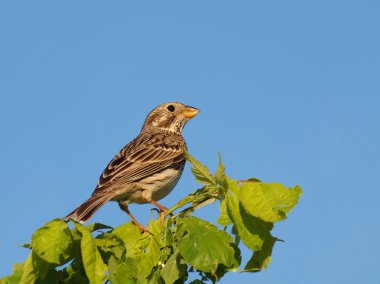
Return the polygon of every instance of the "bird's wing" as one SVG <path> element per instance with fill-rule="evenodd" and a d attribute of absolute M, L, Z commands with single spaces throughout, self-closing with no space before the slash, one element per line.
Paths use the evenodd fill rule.
<path fill-rule="evenodd" d="M 184 150 L 186 145 L 182 137 L 179 136 L 174 139 L 168 139 L 164 134 L 152 134 L 150 135 L 140 135 L 120 151 L 108 165 L 100 177 L 96 191 L 115 186 L 119 184 L 132 183 L 159 172 L 168 167 L 185 161 Z"/>

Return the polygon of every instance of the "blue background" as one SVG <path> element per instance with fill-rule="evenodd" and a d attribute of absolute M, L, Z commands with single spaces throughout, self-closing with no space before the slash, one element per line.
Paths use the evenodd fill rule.
<path fill-rule="evenodd" d="M 66 215 L 90 195 L 102 170 L 111 158 L 127 143 L 137 135 L 148 112 L 158 104 L 174 100 L 198 107 L 203 111 L 186 126 L 185 135 L 191 153 L 214 171 L 217 163 L 217 153 L 221 151 L 229 176 L 238 179 L 257 177 L 265 181 L 275 181 L 291 186 L 299 184 L 305 189 L 300 203 L 285 222 L 277 224 L 273 234 L 287 242 L 276 244 L 269 269 L 257 274 L 233 273 L 222 279 L 225 283 L 380 283 L 379 209 L 380 139 L 380 1 L 195 1 L 187 1 L 2 1 L 0 5 L 0 196 L 1 200 L 0 277 L 10 273 L 13 263 L 23 261 L 29 252 L 17 245 L 30 241 L 31 234 L 48 220 Z M 161 202 L 168 207 L 198 187 L 187 167 L 178 187 Z M 111 202 L 104 207 L 90 220 L 117 226 L 130 219 Z M 132 205 L 131 210 L 143 224 L 149 221 L 151 205 Z M 216 219 L 216 206 L 200 210 L 198 215 L 203 218 Z"/>

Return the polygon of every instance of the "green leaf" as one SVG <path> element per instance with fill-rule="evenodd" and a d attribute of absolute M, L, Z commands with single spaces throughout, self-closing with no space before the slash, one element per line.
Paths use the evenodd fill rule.
<path fill-rule="evenodd" d="M 228 185 L 225 173 L 225 167 L 222 162 L 221 154 L 219 152 L 218 159 L 219 161 L 217 169 L 215 174 L 215 178 L 216 182 L 220 185 L 225 189 L 227 189 Z"/>
<path fill-rule="evenodd" d="M 13 267 L 13 272 L 12 274 L 1 279 L 0 278 L 0 283 L 3 284 L 16 284 L 20 283 L 23 273 L 23 268 L 24 264 L 20 264 L 16 263 Z"/>
<path fill-rule="evenodd" d="M 177 220 L 177 231 L 179 250 L 180 253 L 187 263 L 197 269 L 215 274 L 219 265 L 222 265 L 227 268 L 236 268 L 239 264 L 237 259 L 235 259 L 235 249 L 232 237 L 224 231 L 218 229 L 217 227 L 210 223 L 195 217 L 190 217 Z"/>
<path fill-rule="evenodd" d="M 154 268 L 149 276 L 147 280 L 148 280 L 147 284 L 165 284 L 160 274 L 160 272 L 158 268 Z"/>
<path fill-rule="evenodd" d="M 191 203 L 191 205 L 175 215 L 182 216 L 180 217 L 186 216 L 190 214 L 197 209 L 205 205 L 215 202 L 218 197 L 218 191 L 217 187 L 211 186 L 205 186 L 201 188 L 190 194 L 178 202 L 165 213 L 166 216 L 170 214 L 175 210 L 186 205 Z"/>
<path fill-rule="evenodd" d="M 268 223 L 261 220 L 248 214 L 244 209 L 239 201 L 238 195 L 241 190 L 236 180 L 227 179 L 229 192 L 225 197 L 227 208 L 228 215 L 234 224 L 237 231 L 238 235 L 241 240 L 246 246 L 252 250 L 260 250 L 263 244 L 265 238 L 273 227 L 273 223 Z"/>
<path fill-rule="evenodd" d="M 39 277 L 37 281 L 38 284 L 56 284 L 61 283 L 59 276 L 60 278 L 59 272 L 58 272 L 53 268 L 51 268 L 46 271 L 46 274 L 43 279 Z"/>
<path fill-rule="evenodd" d="M 249 271 L 254 272 L 259 271 L 264 268 L 267 268 L 271 260 L 271 256 L 274 245 L 277 240 L 278 239 L 270 235 L 269 235 L 264 239 L 264 243 L 261 250 L 255 251 L 252 256 L 250 260 L 249 260 L 244 268 L 244 271 Z"/>
<path fill-rule="evenodd" d="M 126 251 L 127 256 L 134 254 L 133 249 L 136 245 L 139 239 L 142 234 L 141 232 L 133 222 L 128 222 L 124 224 L 115 228 L 112 232 L 112 234 L 117 236 L 122 240 L 123 240 Z"/>
<path fill-rule="evenodd" d="M 228 214 L 227 205 L 227 201 L 226 199 L 222 199 L 219 206 L 220 212 L 220 214 L 217 220 L 218 223 L 223 226 L 227 226 L 233 223 L 232 222 L 232 221 Z"/>
<path fill-rule="evenodd" d="M 80 284 L 87 284 L 89 283 L 86 275 L 80 255 L 76 256 L 71 264 L 63 270 L 61 276 L 61 280 L 62 284 L 73 284 L 71 283 Z"/>
<path fill-rule="evenodd" d="M 31 252 L 28 257 L 23 266 L 23 273 L 20 282 L 20 284 L 26 284 L 35 283 L 35 280 L 36 282 L 38 277 L 38 273 L 35 269 L 33 265 L 33 261 L 32 256 L 33 252 Z"/>
<path fill-rule="evenodd" d="M 216 182 L 214 178 L 207 167 L 199 162 L 198 160 L 193 157 L 187 152 L 185 152 L 186 159 L 192 164 L 191 170 L 195 177 L 197 181 L 201 183 L 202 184 L 212 186 L 216 186 Z"/>
<path fill-rule="evenodd" d="M 151 220 L 147 228 L 147 231 L 142 234 L 136 244 L 136 247 L 132 251 L 134 252 L 134 256 L 139 262 L 139 275 L 145 278 L 149 276 L 155 266 L 157 266 L 160 260 L 161 252 L 161 248 L 163 245 L 164 231 L 164 227 L 159 220 Z"/>
<path fill-rule="evenodd" d="M 113 229 L 113 227 L 100 223 L 95 223 L 85 226 L 83 227 L 85 227 L 92 232 L 105 229 Z"/>
<path fill-rule="evenodd" d="M 59 278 L 58 277 L 58 272 L 47 262 L 41 258 L 33 250 L 29 255 L 27 259 L 24 263 L 22 267 L 18 265 L 18 269 L 17 278 L 15 274 L 14 277 L 9 277 L 13 281 L 19 280 L 16 282 L 7 282 L 9 281 L 1 282 L 0 283 L 19 283 L 23 284 L 26 283 L 53 284 L 58 283 Z"/>
<path fill-rule="evenodd" d="M 230 179 L 229 177 L 226 177 L 227 181 L 227 185 L 228 191 L 230 194 L 238 194 L 239 190 L 240 192 L 240 187 L 237 180 Z"/>
<path fill-rule="evenodd" d="M 240 201 L 247 213 L 268 222 L 277 222 L 286 218 L 286 214 L 296 205 L 302 192 L 301 188 L 298 185 L 294 188 L 287 188 L 283 185 L 278 183 L 247 182 L 242 185 L 238 195 Z"/>
<path fill-rule="evenodd" d="M 95 284 L 99 284 L 103 283 L 106 279 L 105 273 L 107 269 L 107 267 L 104 263 L 98 250 L 97 249 L 95 241 L 92 236 L 91 231 L 76 222 L 75 227 L 82 235 L 81 244 L 81 249 L 82 259 L 85 271 L 90 283 Z"/>
<path fill-rule="evenodd" d="M 95 242 L 100 251 L 104 254 L 102 254 L 107 260 L 112 255 L 114 255 L 117 259 L 121 259 L 125 253 L 125 248 L 124 243 L 117 235 L 109 233 L 104 233 L 99 235 L 95 238 Z"/>
<path fill-rule="evenodd" d="M 74 249 L 74 244 L 71 237 L 70 231 L 67 225 L 67 223 L 59 219 L 56 219 L 46 224 L 40 228 L 33 234 L 32 239 L 31 245 L 35 253 L 44 260 L 51 264 L 56 266 L 65 264 L 68 261 L 73 257 Z"/>
<path fill-rule="evenodd" d="M 252 250 L 260 250 L 263 244 L 263 240 L 259 233 L 262 230 L 260 222 L 264 222 L 247 214 L 241 207 L 238 200 L 237 196 L 233 195 L 227 195 L 226 198 L 228 214 L 236 228 L 238 235 L 241 240 L 246 246 Z"/>
<path fill-rule="evenodd" d="M 118 262 L 116 258 L 111 256 L 109 261 L 113 261 L 111 266 L 112 274 L 111 282 L 116 281 L 120 281 L 114 283 L 125 283 L 122 281 L 135 281 L 139 278 L 138 283 L 143 283 L 147 282 L 147 278 L 151 273 L 154 267 L 158 266 L 161 254 L 161 249 L 163 246 L 163 239 L 165 238 L 164 227 L 159 220 L 151 220 L 147 228 L 147 231 L 142 234 L 140 230 L 132 223 L 130 222 L 116 228 L 112 231 L 112 235 L 116 235 L 123 240 L 126 248 L 126 259 L 122 262 Z"/>
<path fill-rule="evenodd" d="M 247 182 L 262 182 L 260 179 L 252 177 L 252 178 L 247 179 Z"/>
<path fill-rule="evenodd" d="M 114 257 L 112 255 L 108 263 L 109 273 L 109 278 L 112 284 L 127 284 L 144 283 L 148 282 L 143 279 L 138 280 L 138 266 L 139 264 L 137 260 L 132 258 L 127 258 L 122 262 Z"/>
<path fill-rule="evenodd" d="M 170 218 L 166 218 L 168 219 L 165 219 L 163 231 L 164 229 L 164 231 L 162 239 L 165 246 L 166 244 L 166 247 L 174 245 L 173 244 L 173 231 L 171 230 L 173 222 L 171 221 L 174 221 Z"/>
<path fill-rule="evenodd" d="M 165 283 L 169 283 L 171 284 L 175 282 L 180 279 L 184 278 L 187 274 L 187 267 L 186 265 L 181 263 L 180 258 L 178 252 L 174 252 L 176 253 L 173 253 L 165 264 L 160 273 L 165 282 Z"/>
<path fill-rule="evenodd" d="M 146 279 L 150 274 L 155 266 L 157 266 L 160 259 L 160 250 L 162 245 L 162 241 L 161 237 L 164 238 L 164 226 L 157 220 L 152 220 L 147 227 L 147 231 L 142 234 L 140 230 L 132 223 L 130 222 L 116 228 L 112 232 L 112 234 L 119 236 L 124 242 L 126 249 L 126 257 L 129 259 L 135 259 L 140 264 L 134 268 L 140 279 Z M 115 278 L 121 277 L 121 279 L 125 279 L 124 273 L 120 272 L 122 276 L 118 276 L 117 272 Z M 120 271 L 124 271 L 124 266 L 121 266 Z M 131 277 L 129 273 L 127 277 Z"/>
<path fill-rule="evenodd" d="M 47 275 L 49 268 L 49 263 L 47 262 L 43 259 L 34 251 L 32 251 L 32 264 L 34 268 L 34 269 L 37 273 L 39 279 L 45 279 Z"/>
<path fill-rule="evenodd" d="M 25 243 L 19 246 L 21 246 L 21 247 L 29 249 L 32 249 L 32 247 L 30 243 Z"/>

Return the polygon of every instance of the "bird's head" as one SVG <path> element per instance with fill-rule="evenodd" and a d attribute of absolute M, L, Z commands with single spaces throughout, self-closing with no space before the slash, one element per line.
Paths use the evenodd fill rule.
<path fill-rule="evenodd" d="M 161 131 L 165 131 L 175 133 L 181 135 L 184 126 L 188 121 L 199 113 L 199 109 L 176 102 L 168 102 L 170 103 L 165 103 L 158 106 L 149 113 L 144 123 L 142 130 L 146 130 L 157 129 Z"/>

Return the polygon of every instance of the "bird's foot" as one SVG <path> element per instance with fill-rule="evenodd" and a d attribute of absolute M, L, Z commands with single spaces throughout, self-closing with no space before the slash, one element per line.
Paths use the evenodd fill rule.
<path fill-rule="evenodd" d="M 164 211 L 160 211 L 159 216 L 160 214 L 160 218 L 161 224 L 164 224 L 165 216 L 165 212 L 168 210 Z"/>
<path fill-rule="evenodd" d="M 139 223 L 135 223 L 136 227 L 143 233 L 147 230 L 146 229 L 143 225 Z"/>
<path fill-rule="evenodd" d="M 153 235 L 150 231 L 141 224 L 137 222 L 134 222 L 134 223 L 136 226 L 141 232 L 142 233 L 146 232 L 152 235 Z"/>
<path fill-rule="evenodd" d="M 163 224 L 165 219 L 166 211 L 167 213 L 168 209 L 162 210 L 161 210 L 157 208 L 152 208 L 152 210 L 157 211 L 159 216 L 159 218 L 161 222 L 161 224 Z"/>
<path fill-rule="evenodd" d="M 159 215 L 162 225 L 164 222 L 165 218 L 165 214 L 168 210 L 169 209 L 159 203 L 153 200 L 150 200 L 149 202 L 154 205 L 159 209 Z"/>

